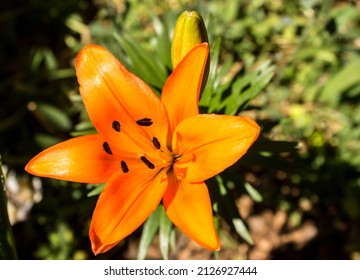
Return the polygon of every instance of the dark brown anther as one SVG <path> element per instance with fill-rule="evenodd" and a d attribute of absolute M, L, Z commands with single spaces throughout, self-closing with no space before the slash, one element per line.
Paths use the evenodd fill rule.
<path fill-rule="evenodd" d="M 156 149 L 160 149 L 161 147 L 160 143 L 156 137 L 153 137 L 152 141 L 154 146 Z"/>
<path fill-rule="evenodd" d="M 129 169 L 125 161 L 121 161 L 121 169 L 123 172 L 124 173 L 128 173 L 129 171 Z"/>
<path fill-rule="evenodd" d="M 150 118 L 142 118 L 144 119 L 137 120 L 136 123 L 141 126 L 150 126 L 154 123 L 153 122 Z"/>
<path fill-rule="evenodd" d="M 109 142 L 104 142 L 103 144 L 103 148 L 106 153 L 110 155 L 112 155 L 112 151 L 108 143 Z"/>
<path fill-rule="evenodd" d="M 155 167 L 155 165 L 148 160 L 145 156 L 141 156 L 143 157 L 140 157 L 140 160 L 150 169 L 154 169 Z"/>
<path fill-rule="evenodd" d="M 119 122 L 115 120 L 114 120 L 112 124 L 112 128 L 117 132 L 120 132 L 121 130 L 121 126 Z"/>

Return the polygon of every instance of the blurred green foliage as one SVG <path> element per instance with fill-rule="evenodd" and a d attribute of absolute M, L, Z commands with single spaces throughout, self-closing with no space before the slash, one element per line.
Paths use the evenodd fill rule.
<path fill-rule="evenodd" d="M 149 0 L 75 1 L 17 1 L 0 3 L 0 61 L 3 66 L 0 72 L 0 152 L 5 166 L 24 175 L 23 168 L 28 160 L 43 149 L 71 137 L 94 132 L 79 95 L 73 64 L 74 58 L 84 44 L 95 43 L 105 46 L 130 70 L 142 78 L 159 94 L 167 76 L 171 73 L 170 48 L 172 31 L 178 15 L 186 9 L 194 9 L 200 12 L 207 25 L 211 50 L 211 66 L 208 82 L 200 100 L 201 112 L 251 115 L 262 125 L 262 135 L 246 156 L 231 168 L 207 182 L 214 205 L 216 221 L 222 239 L 231 234 L 231 245 L 224 239 L 224 251 L 245 242 L 257 246 L 253 231 L 239 212 L 238 199 L 246 194 L 254 203 L 252 215 L 261 214 L 265 209 L 286 211 L 288 219 L 281 231 L 286 234 L 310 221 L 316 225 L 317 235 L 302 248 L 287 244 L 271 252 L 270 258 L 351 259 L 360 255 L 360 125 L 360 13 L 358 1 L 306 0 L 298 1 L 272 0 L 234 0 L 204 1 L 186 0 L 164 1 Z M 13 228 L 19 258 L 60 259 L 93 259 L 87 235 L 88 226 L 97 195 L 103 187 L 43 179 L 43 200 L 34 206 L 26 222 L 16 223 Z M 176 247 L 176 230 L 168 220 L 161 205 L 143 226 L 113 250 L 96 258 L 145 258 L 149 247 L 157 235 L 162 257 L 167 258 Z M 141 244 L 135 256 L 129 253 L 132 242 Z"/>

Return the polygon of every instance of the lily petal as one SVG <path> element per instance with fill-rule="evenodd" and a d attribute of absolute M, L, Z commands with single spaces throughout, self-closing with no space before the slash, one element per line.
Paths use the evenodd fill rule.
<path fill-rule="evenodd" d="M 167 80 L 162 90 L 161 99 L 165 106 L 168 113 L 171 129 L 171 131 L 174 131 L 176 126 L 183 120 L 187 118 L 199 114 L 198 104 L 202 82 L 204 72 L 209 51 L 207 43 L 203 43 L 195 47 L 181 60 Z"/>
<path fill-rule="evenodd" d="M 180 156 L 174 165 L 174 170 L 179 180 L 185 180 L 188 182 L 201 182 L 219 173 L 233 164 L 242 157 L 257 138 L 259 134 L 260 128 L 254 120 L 248 117 L 231 116 L 225 115 L 203 114 L 186 119 L 178 125 L 175 131 L 172 144 L 174 153 Z"/>
<path fill-rule="evenodd" d="M 103 149 L 103 139 L 98 135 L 94 134 L 71 139 L 55 145 L 43 151 L 28 162 L 25 168 L 25 170 L 33 175 L 77 182 L 90 183 L 98 183 L 105 182 L 112 174 L 120 169 L 120 161 L 108 154 Z"/>
<path fill-rule="evenodd" d="M 89 234 L 92 245 L 92 249 L 95 254 L 103 253 L 109 250 L 131 233 L 143 223 L 158 206 L 163 196 L 167 186 L 166 171 L 162 171 L 157 174 L 153 172 L 134 170 L 127 173 L 118 172 L 106 185 L 99 198 L 90 224 Z"/>
<path fill-rule="evenodd" d="M 207 187 L 204 183 L 190 183 L 182 181 L 178 181 L 173 175 L 169 177 L 169 187 L 164 196 L 163 201 L 166 212 L 171 221 L 195 242 L 204 247 L 211 250 L 220 250 L 220 245 L 219 240 L 215 229 L 212 212 L 212 208 Z"/>
<path fill-rule="evenodd" d="M 95 45 L 88 45 L 81 50 L 76 60 L 75 68 L 80 88 L 80 92 L 89 116 L 97 131 L 112 142 L 121 145 L 125 142 L 129 152 L 140 153 L 146 150 L 155 149 L 152 143 L 152 138 L 155 137 L 162 143 L 166 143 L 168 135 L 168 121 L 165 108 L 159 99 L 145 83 L 139 78 L 130 72 L 109 52 L 105 48 Z"/>

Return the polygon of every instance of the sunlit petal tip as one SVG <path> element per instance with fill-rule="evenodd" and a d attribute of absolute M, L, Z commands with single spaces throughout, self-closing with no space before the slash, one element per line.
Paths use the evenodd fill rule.
<path fill-rule="evenodd" d="M 260 131 L 260 127 L 253 118 L 247 116 L 243 116 L 245 117 L 241 117 L 245 120 L 254 128 L 257 133 L 261 132 Z"/>
<path fill-rule="evenodd" d="M 27 163 L 24 170 L 33 175 L 41 177 L 49 177 L 51 178 L 56 176 L 56 166 L 53 166 L 55 165 L 47 162 L 48 154 L 52 155 L 46 150 L 33 157 L 28 163 Z"/>
<path fill-rule="evenodd" d="M 88 44 L 83 47 L 78 54 L 75 61 L 75 65 L 77 68 L 77 65 L 81 62 L 82 56 L 89 52 L 89 51 L 104 50 L 105 48 L 101 46 L 94 44 Z"/>
<path fill-rule="evenodd" d="M 213 238 L 209 239 L 209 238 L 204 236 L 203 241 L 202 239 L 200 243 L 198 240 L 198 244 L 205 248 L 209 250 L 216 251 L 220 251 L 221 245 L 220 247 L 220 242 L 217 235 Z"/>
<path fill-rule="evenodd" d="M 250 117 L 246 117 L 248 116 L 244 117 L 240 117 L 248 124 L 247 128 L 250 139 L 252 138 L 252 142 L 250 143 L 249 148 L 258 138 L 260 134 L 260 127 L 255 121 L 255 120 Z"/>
<path fill-rule="evenodd" d="M 206 42 L 204 42 L 202 43 L 197 46 L 194 47 L 203 48 L 207 49 L 208 52 L 209 49 L 209 44 Z"/>
<path fill-rule="evenodd" d="M 199 236 L 199 232 L 202 231 L 195 228 L 189 229 L 182 227 L 182 231 L 191 239 L 195 242 L 202 247 L 212 251 L 218 251 L 221 249 L 219 238 L 214 228 L 213 230 L 208 232 L 210 234 Z"/>
<path fill-rule="evenodd" d="M 31 174 L 38 176 L 37 172 L 38 173 L 37 171 L 36 173 L 36 168 L 34 168 L 34 161 L 33 159 L 29 161 L 26 165 L 24 169 L 26 169 L 24 170 Z"/>
<path fill-rule="evenodd" d="M 57 144 L 43 151 L 30 160 L 25 167 L 26 171 L 33 175 L 38 176 L 70 181 L 84 183 L 101 183 L 106 181 L 113 173 L 119 169 L 117 161 L 103 151 L 103 143 L 99 135 L 94 134 L 74 138 Z"/>
<path fill-rule="evenodd" d="M 93 228 L 90 227 L 89 234 L 90 239 L 91 243 L 91 247 L 94 254 L 94 255 L 98 255 L 104 253 L 108 251 L 114 247 L 118 244 L 118 242 L 117 242 L 113 244 L 103 244 L 100 239 L 96 233 Z"/>

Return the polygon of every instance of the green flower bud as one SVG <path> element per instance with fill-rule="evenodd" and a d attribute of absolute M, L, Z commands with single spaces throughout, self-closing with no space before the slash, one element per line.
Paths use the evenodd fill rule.
<path fill-rule="evenodd" d="M 171 56 L 173 68 L 175 68 L 185 55 L 194 47 L 199 44 L 206 42 L 208 43 L 208 38 L 206 28 L 203 20 L 201 16 L 198 12 L 194 11 L 184 11 L 178 18 L 175 26 L 171 49 Z M 210 56 L 209 54 L 204 72 L 202 83 L 201 93 L 204 89 L 208 78 L 210 66 Z"/>
<path fill-rule="evenodd" d="M 199 44 L 204 42 L 208 42 L 208 38 L 206 28 L 203 20 L 200 14 L 195 11 L 184 11 L 179 17 L 175 26 L 172 44 L 171 51 L 172 64 L 174 68 L 189 51 L 194 47 Z"/>

